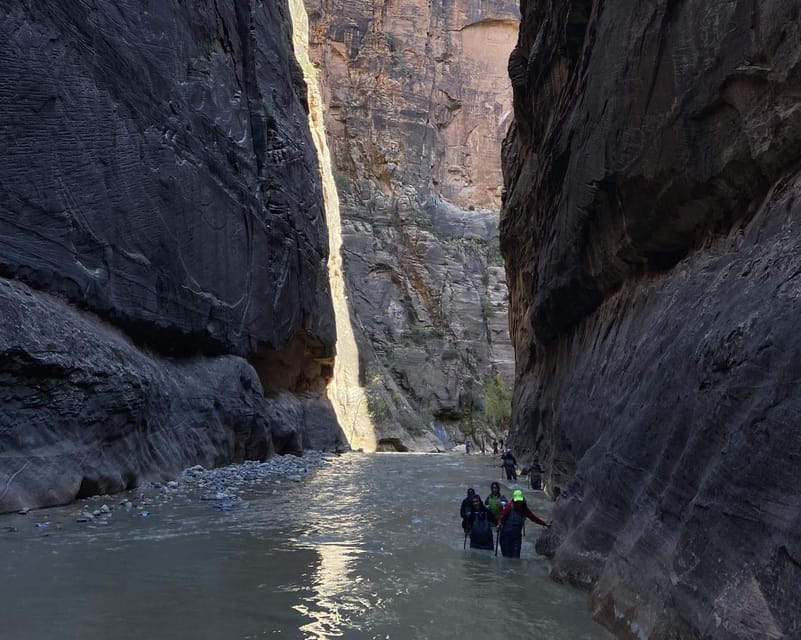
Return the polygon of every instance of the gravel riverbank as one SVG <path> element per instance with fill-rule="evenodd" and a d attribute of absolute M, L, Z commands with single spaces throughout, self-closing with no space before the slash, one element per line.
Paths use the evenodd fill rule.
<path fill-rule="evenodd" d="M 176 501 L 199 501 L 216 510 L 225 511 L 247 508 L 247 491 L 255 487 L 275 484 L 274 494 L 284 482 L 303 482 L 310 473 L 322 467 L 333 454 L 307 450 L 302 457 L 291 455 L 275 456 L 264 462 L 252 461 L 211 469 L 195 466 L 185 470 L 176 479 L 164 482 L 145 482 L 136 488 L 119 494 L 94 496 L 64 506 L 32 511 L 24 509 L 18 513 L 0 516 L 0 533 L 8 535 L 34 529 L 49 533 L 72 526 L 107 526 L 124 518 L 114 516 L 148 518 L 157 515 L 160 506 Z"/>

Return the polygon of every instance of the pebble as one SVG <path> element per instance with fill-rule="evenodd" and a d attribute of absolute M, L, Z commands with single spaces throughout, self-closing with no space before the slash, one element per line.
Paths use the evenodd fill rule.
<path fill-rule="evenodd" d="M 301 457 L 292 455 L 276 456 L 264 462 L 250 461 L 230 466 L 207 470 L 198 465 L 185 470 L 177 482 L 175 488 L 193 487 L 205 491 L 199 496 L 199 500 L 211 502 L 213 507 L 222 511 L 229 511 L 236 507 L 246 509 L 247 503 L 241 501 L 237 493 L 239 489 L 244 490 L 253 485 L 271 479 L 278 485 L 282 477 L 292 482 L 303 482 L 303 476 L 313 469 L 322 467 L 330 454 L 309 450 Z"/>

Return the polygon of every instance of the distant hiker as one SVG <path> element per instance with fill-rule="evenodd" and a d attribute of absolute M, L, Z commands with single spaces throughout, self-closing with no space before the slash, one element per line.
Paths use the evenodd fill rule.
<path fill-rule="evenodd" d="M 499 447 L 502 451 L 504 447 L 504 443 L 503 439 L 499 439 Z"/>
<path fill-rule="evenodd" d="M 467 518 L 470 522 L 469 539 L 470 537 L 470 548 L 485 549 L 492 550 L 494 546 L 493 541 L 493 534 L 489 518 L 488 511 L 478 495 L 473 495 L 470 504 L 470 511 Z"/>
<path fill-rule="evenodd" d="M 498 533 L 501 550 L 504 557 L 520 558 L 523 526 L 526 518 L 545 527 L 550 526 L 533 513 L 528 507 L 521 490 L 514 490 L 512 502 L 507 504 L 498 520 L 499 533 Z"/>
<path fill-rule="evenodd" d="M 517 479 L 516 466 L 517 468 L 517 462 L 510 449 L 508 447 L 502 457 L 502 465 L 506 473 L 507 480 L 512 481 L 516 481 Z"/>
<path fill-rule="evenodd" d="M 462 525 L 465 535 L 469 534 L 472 524 L 472 507 L 471 503 L 473 498 L 478 496 L 473 488 L 468 488 L 466 497 L 462 501 L 460 509 L 460 515 L 462 519 Z"/>
<path fill-rule="evenodd" d="M 537 460 L 535 459 L 529 469 L 530 486 L 534 490 L 541 490 L 541 478 L 542 470 Z"/>
<path fill-rule="evenodd" d="M 492 444 L 493 450 L 493 455 L 497 455 L 498 453 L 498 444 L 497 440 L 493 440 Z"/>
<path fill-rule="evenodd" d="M 491 482 L 491 491 L 485 502 L 491 524 L 496 525 L 499 517 L 507 503 L 506 497 L 500 493 L 500 486 L 498 482 Z"/>
<path fill-rule="evenodd" d="M 465 441 L 465 448 L 466 454 L 470 454 L 471 452 L 472 445 L 470 440 L 469 439 Z"/>

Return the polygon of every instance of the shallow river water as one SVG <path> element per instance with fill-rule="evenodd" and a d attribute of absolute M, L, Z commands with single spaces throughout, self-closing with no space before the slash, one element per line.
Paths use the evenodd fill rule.
<path fill-rule="evenodd" d="M 150 507 L 149 516 L 117 507 L 106 525 L 75 522 L 79 505 L 0 517 L 0 640 L 240 640 L 261 638 L 385 640 L 492 639 L 592 640 L 612 637 L 588 618 L 586 595 L 547 578 L 547 562 L 533 552 L 538 527 L 529 521 L 521 559 L 507 559 L 488 551 L 464 550 L 458 510 L 469 485 L 484 497 L 492 480 L 500 480 L 500 466 L 488 455 L 351 454 L 330 460 L 302 482 L 267 480 L 250 488 L 236 506 L 224 512 L 194 495 Z M 537 493 L 523 488 L 531 508 L 547 520 L 548 503 Z M 125 496 L 106 496 L 91 503 L 117 505 Z M 503 492 L 510 497 L 513 488 L 503 481 Z"/>

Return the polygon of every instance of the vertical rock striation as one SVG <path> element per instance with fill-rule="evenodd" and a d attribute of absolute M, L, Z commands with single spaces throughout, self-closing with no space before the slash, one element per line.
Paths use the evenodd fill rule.
<path fill-rule="evenodd" d="M 360 351 L 359 381 L 366 391 L 370 414 L 378 427 L 377 447 L 388 449 L 429 449 L 443 444 L 431 434 L 431 424 L 438 421 L 470 433 L 477 423 L 484 386 L 498 374 L 511 379 L 513 364 L 506 319 L 506 286 L 498 244 L 497 226 L 502 184 L 499 148 L 511 116 L 511 100 L 505 64 L 517 33 L 519 10 L 513 0 L 423 2 L 419 0 L 385 3 L 344 0 L 305 0 L 310 22 L 310 53 L 321 73 L 329 141 L 342 214 L 343 261 L 352 323 Z"/>
<path fill-rule="evenodd" d="M 801 280 L 801 7 L 792 0 L 753 2 L 714 0 L 602 2 L 579 0 L 564 3 L 530 0 L 522 4 L 521 36 L 508 64 L 514 90 L 515 122 L 504 144 L 505 205 L 502 211 L 501 242 L 509 278 L 511 331 L 517 358 L 513 440 L 525 456 L 538 455 L 546 469 L 547 489 L 556 499 L 553 528 L 538 544 L 551 559 L 553 576 L 589 588 L 593 615 L 623 638 L 793 638 L 801 636 L 801 620 L 796 603 L 801 576 L 801 494 L 797 488 L 801 470 L 801 350 L 798 339 Z"/>
<path fill-rule="evenodd" d="M 274 449 L 299 451 L 304 440 L 336 441 L 336 420 L 321 402 L 331 366 L 336 334 L 326 275 L 327 239 L 316 154 L 309 135 L 303 75 L 292 54 L 291 25 L 286 0 L 258 4 L 249 0 L 169 2 L 43 3 L 0 1 L 0 59 L 3 71 L 0 92 L 0 273 L 3 289 L 0 345 L 3 406 L 0 425 L 0 509 L 51 504 L 94 489 L 119 489 L 146 475 L 168 474 L 197 461 L 212 463 L 269 455 Z M 279 426 L 268 414 L 293 403 L 292 418 Z M 305 406 L 316 424 L 304 424 Z"/>

